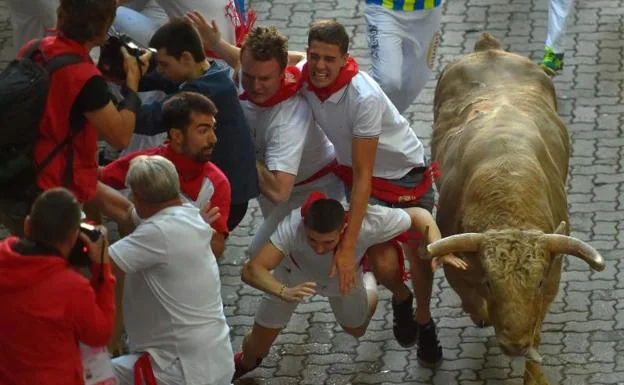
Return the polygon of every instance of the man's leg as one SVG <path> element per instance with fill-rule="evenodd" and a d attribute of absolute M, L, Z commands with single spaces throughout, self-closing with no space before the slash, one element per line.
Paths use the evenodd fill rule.
<path fill-rule="evenodd" d="M 564 51 L 564 43 L 567 24 L 575 0 L 549 0 L 548 25 L 547 38 L 545 44 L 545 52 L 544 57 L 540 65 L 545 71 L 552 75 L 557 71 L 562 69 L 563 65 Z"/>
<path fill-rule="evenodd" d="M 234 25 L 228 15 L 236 11 L 233 0 L 155 0 L 164 10 L 170 18 L 176 18 L 183 17 L 188 11 L 196 10 L 203 14 L 209 20 L 214 19 L 222 35 L 223 39 L 230 43 L 235 43 L 235 38 Z"/>
<path fill-rule="evenodd" d="M 367 25 L 367 39 L 371 60 L 371 66 L 370 73 L 373 78 L 380 86 L 401 114 L 412 103 L 403 99 L 403 81 L 401 68 L 403 68 L 403 54 L 402 39 L 400 34 L 395 33 L 395 20 L 390 13 L 399 11 L 386 10 L 382 6 L 367 4 L 365 10 L 364 14 Z"/>
<path fill-rule="evenodd" d="M 256 313 L 254 326 L 249 334 L 244 338 L 242 346 L 242 352 L 235 353 L 234 358 L 236 371 L 233 380 L 235 380 L 259 366 L 262 360 L 269 352 L 270 348 L 282 329 L 287 325 L 298 304 L 286 302 L 275 296 L 269 294 L 265 294 L 262 299 Z M 284 282 L 284 271 L 278 269 L 274 273 L 277 279 Z"/>
<path fill-rule="evenodd" d="M 363 336 L 372 318 L 377 306 L 378 300 L 377 283 L 373 274 L 369 272 L 363 274 L 362 282 L 346 296 L 329 297 L 329 302 L 337 321 L 341 326 L 345 332 L 357 338 Z"/>
<path fill-rule="evenodd" d="M 400 345 L 404 347 L 411 347 L 416 343 L 417 335 L 417 328 L 413 316 L 413 296 L 411 291 L 404 283 L 400 260 L 403 256 L 396 247 L 402 247 L 398 244 L 395 245 L 388 242 L 383 244 L 372 246 L 367 250 L 368 260 L 370 266 L 378 282 L 393 293 L 392 301 L 393 317 L 393 331 L 395 338 Z"/>
<path fill-rule="evenodd" d="M 47 29 L 52 29 L 56 27 L 56 8 L 60 5 L 60 0 L 31 0 L 27 1 L 19 0 L 9 0 L 8 2 L 13 29 L 13 39 L 14 49 L 17 51 L 25 44 L 32 39 L 44 37 Z"/>
<path fill-rule="evenodd" d="M 423 10 L 406 13 L 406 16 L 412 20 L 406 21 L 405 29 L 410 32 L 402 34 L 403 40 L 403 53 L 404 55 L 402 68 L 403 90 L 402 100 L 410 106 L 421 92 L 427 83 L 431 76 L 431 72 L 434 67 L 440 41 L 441 7 L 438 7 L 430 10 Z"/>

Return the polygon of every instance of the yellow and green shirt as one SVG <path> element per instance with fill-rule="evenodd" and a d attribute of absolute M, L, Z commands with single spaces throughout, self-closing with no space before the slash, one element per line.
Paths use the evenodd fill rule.
<path fill-rule="evenodd" d="M 375 4 L 389 9 L 401 11 L 411 11 L 427 9 L 432 9 L 438 7 L 442 2 L 442 0 L 366 0 L 366 4 Z"/>

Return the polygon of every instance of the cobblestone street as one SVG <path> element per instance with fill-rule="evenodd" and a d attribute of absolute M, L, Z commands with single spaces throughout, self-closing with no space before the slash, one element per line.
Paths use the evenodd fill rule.
<path fill-rule="evenodd" d="M 578 1 L 569 24 L 564 71 L 555 79 L 561 115 L 568 127 L 573 144 L 568 194 L 572 235 L 589 242 L 603 253 L 607 268 L 601 272 L 592 272 L 585 263 L 575 258 L 566 259 L 559 293 L 544 323 L 541 349 L 545 372 L 551 384 L 624 384 L 624 172 L 624 23 L 624 0 Z M 494 338 L 492 329 L 477 329 L 461 309 L 459 301 L 439 270 L 436 276 L 432 306 L 444 352 L 444 362 L 438 370 L 423 369 L 417 363 L 416 348 L 404 349 L 395 342 L 392 332 L 392 315 L 389 291 L 382 289 L 379 306 L 366 334 L 358 340 L 343 333 L 335 322 L 327 302 L 318 296 L 302 304 L 260 368 L 241 379 L 238 384 L 454 384 L 468 385 L 521 384 L 525 360 L 520 358 L 511 359 L 503 355 Z M 437 75 L 446 63 L 471 50 L 481 30 L 490 32 L 509 50 L 539 60 L 543 52 L 546 30 L 548 1 L 544 0 L 447 0 L 443 12 L 441 45 L 439 49 L 435 73 L 417 100 L 405 114 L 428 149 L 431 135 L 433 94 Z M 290 49 L 305 49 L 308 24 L 316 19 L 335 18 L 346 26 L 352 37 L 351 53 L 359 60 L 362 69 L 369 69 L 363 14 L 364 0 L 252 0 L 250 5 L 258 14 L 257 24 L 273 24 L 290 38 Z M 252 325 L 260 292 L 240 282 L 240 268 L 246 258 L 245 250 L 262 218 L 255 201 L 240 227 L 230 236 L 221 266 L 222 292 L 235 350 L 240 350 L 242 339 Z M 4 68 L 14 52 L 11 42 L 10 17 L 6 0 L 0 0 L 0 68 Z"/>

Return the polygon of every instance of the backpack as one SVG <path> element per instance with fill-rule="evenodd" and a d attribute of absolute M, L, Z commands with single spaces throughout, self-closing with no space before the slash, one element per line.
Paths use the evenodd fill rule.
<path fill-rule="evenodd" d="M 73 137 L 82 127 L 71 127 L 66 138 L 52 149 L 40 165 L 35 165 L 33 151 L 35 142 L 39 136 L 40 122 L 46 107 L 50 77 L 53 72 L 63 67 L 85 61 L 79 54 L 63 54 L 46 61 L 40 49 L 41 39 L 30 45 L 21 59 L 13 60 L 4 71 L 0 72 L 0 199 L 28 202 L 28 208 L 41 191 L 36 182 L 38 174 L 72 141 Z M 72 182 L 72 166 L 73 152 L 70 144 L 68 152 L 68 159 L 64 182 L 66 187 Z M 43 63 L 35 62 L 37 56 L 43 57 Z"/>

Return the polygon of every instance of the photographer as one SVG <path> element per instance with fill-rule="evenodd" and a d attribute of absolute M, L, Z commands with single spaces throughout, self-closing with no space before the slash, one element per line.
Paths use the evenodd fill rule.
<path fill-rule="evenodd" d="M 104 227 L 97 228 L 101 233 L 98 240 L 93 242 L 85 233 L 80 232 L 81 211 L 79 203 L 73 194 L 64 188 L 55 188 L 42 193 L 35 201 L 24 225 L 25 238 L 10 237 L 0 243 L 0 334 L 0 384 L 6 385 L 21 384 L 83 384 L 83 372 L 78 341 L 91 346 L 104 346 L 110 338 L 115 317 L 114 292 L 115 280 L 111 272 L 107 247 L 107 234 Z M 92 278 L 90 282 L 71 267 L 68 262 L 78 238 L 88 249 Z"/>
<path fill-rule="evenodd" d="M 124 68 L 127 75 L 124 90 L 124 99 L 117 108 L 112 102 L 106 81 L 89 56 L 90 49 L 104 44 L 107 39 L 107 32 L 115 16 L 117 0 L 61 0 L 57 12 L 58 23 L 55 35 L 42 39 L 39 47 L 42 55 L 35 55 L 35 61 L 46 62 L 55 57 L 66 54 L 78 54 L 84 61 L 60 68 L 51 75 L 47 102 L 39 130 L 39 136 L 34 145 L 34 158 L 36 165 L 41 165 L 44 159 L 71 134 L 70 142 L 38 175 L 37 184 L 43 191 L 55 187 L 64 186 L 73 192 L 80 202 L 87 202 L 95 196 L 97 181 L 97 141 L 99 135 L 113 147 L 121 149 L 127 145 L 135 129 L 136 113 L 140 107 L 140 100 L 136 93 L 142 73 L 146 70 L 149 53 L 138 59 L 124 52 Z M 30 42 L 20 50 L 17 57 L 22 57 L 32 47 Z"/>

